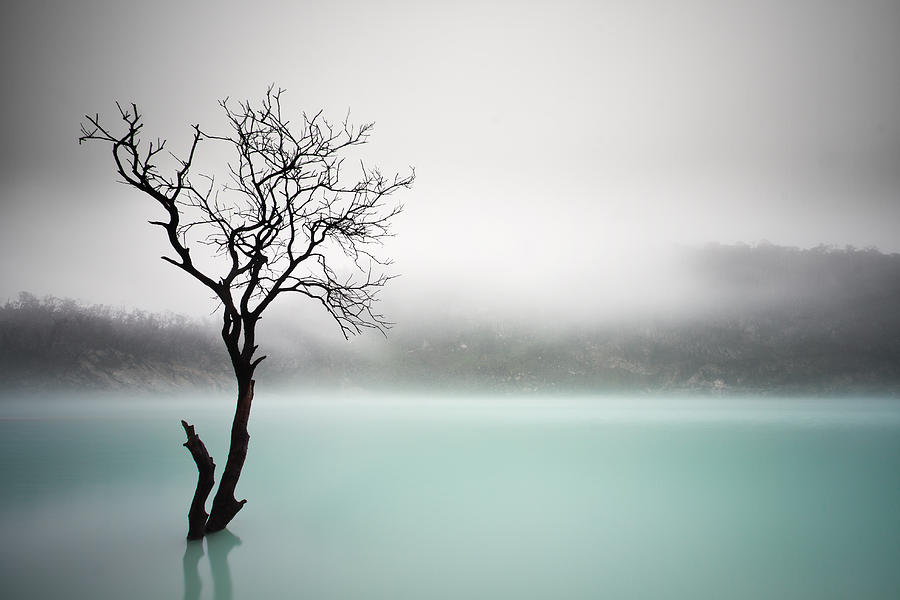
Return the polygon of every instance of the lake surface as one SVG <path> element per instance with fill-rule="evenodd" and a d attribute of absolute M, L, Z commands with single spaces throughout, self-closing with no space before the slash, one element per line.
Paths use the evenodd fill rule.
<path fill-rule="evenodd" d="M 219 465 L 224 465 L 231 405 L 228 393 L 219 399 L 38 398 L 0 403 L 0 575 L 3 598 L 104 598 L 515 599 L 759 599 L 900 598 L 900 405 L 895 401 L 701 398 L 338 398 L 306 392 L 293 399 L 259 392 L 253 407 L 250 450 L 238 494 L 249 502 L 228 529 L 199 543 L 185 543 L 187 508 L 197 479 L 178 419 L 193 422 Z"/>

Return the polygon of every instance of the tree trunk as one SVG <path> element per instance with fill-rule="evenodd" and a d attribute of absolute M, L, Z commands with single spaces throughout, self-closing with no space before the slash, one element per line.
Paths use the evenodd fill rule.
<path fill-rule="evenodd" d="M 190 540 L 202 539 L 206 531 L 207 515 L 205 508 L 205 504 L 214 484 L 214 475 L 215 465 L 204 444 L 195 432 L 194 426 L 183 420 L 181 422 L 187 436 L 187 442 L 183 444 L 190 452 L 198 469 L 198 482 L 188 515 L 189 519 L 189 529 L 187 537 Z"/>
<path fill-rule="evenodd" d="M 211 512 L 205 528 L 207 534 L 224 529 L 245 504 L 247 500 L 236 500 L 234 494 L 246 457 L 250 437 L 248 431 L 248 424 L 254 389 L 254 380 L 239 378 L 239 391 L 235 416 L 233 421 L 228 459 L 220 480 L 219 486 L 213 501 Z"/>

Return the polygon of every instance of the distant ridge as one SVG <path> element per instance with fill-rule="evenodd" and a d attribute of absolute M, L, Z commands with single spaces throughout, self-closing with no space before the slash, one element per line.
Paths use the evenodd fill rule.
<path fill-rule="evenodd" d="M 49 297 L 41 299 L 23 291 L 17 300 L 0 307 L 0 380 L 4 391 L 59 388 L 94 389 L 129 389 L 139 391 L 157 391 L 192 387 L 216 388 L 229 383 L 226 357 L 212 331 L 181 316 L 152 314 L 139 311 L 123 311 L 100 305 L 81 305 L 72 300 Z"/>
<path fill-rule="evenodd" d="M 868 393 L 897 396 L 900 391 L 900 255 L 887 255 L 874 250 L 819 248 L 804 250 L 762 244 L 758 246 L 715 246 L 685 251 L 684 258 L 700 292 L 697 310 L 687 317 L 637 319 L 612 325 L 585 324 L 576 330 L 540 331 L 497 323 L 448 324 L 397 333 L 361 352 L 357 345 L 313 343 L 310 339 L 293 340 L 263 363 L 259 376 L 275 384 L 392 389 L 397 386 L 449 391 L 461 389 L 509 393 L 582 391 L 840 394 Z M 165 316 L 80 305 L 73 301 L 24 295 L 0 308 L 0 380 L 4 392 L 47 388 L 168 390 L 231 387 L 228 364 L 215 327 L 172 315 Z"/>

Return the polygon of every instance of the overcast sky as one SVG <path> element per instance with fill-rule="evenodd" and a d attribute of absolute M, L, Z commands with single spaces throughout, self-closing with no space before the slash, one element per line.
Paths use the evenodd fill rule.
<path fill-rule="evenodd" d="M 652 292 L 636 273 L 667 244 L 760 242 L 810 247 L 820 243 L 900 250 L 900 1 L 796 1 L 446 2 L 212 2 L 34 1 L 3 4 L 2 29 L 4 139 L 0 149 L 0 301 L 25 290 L 111 304 L 200 315 L 209 304 L 204 289 L 157 258 L 166 251 L 160 231 L 145 223 L 156 214 L 149 200 L 116 183 L 108 150 L 100 145 L 77 146 L 78 125 L 85 113 L 114 116 L 114 100 L 137 101 L 145 115 L 148 134 L 168 138 L 173 150 L 188 144 L 191 122 L 213 131 L 223 125 L 216 102 L 219 98 L 258 98 L 272 81 L 287 89 L 286 106 L 342 117 L 349 107 L 355 120 L 377 122 L 367 156 L 389 172 L 415 165 L 418 176 L 390 247 L 402 276 L 390 294 L 390 302 L 458 303 L 462 306 L 592 306 Z"/>

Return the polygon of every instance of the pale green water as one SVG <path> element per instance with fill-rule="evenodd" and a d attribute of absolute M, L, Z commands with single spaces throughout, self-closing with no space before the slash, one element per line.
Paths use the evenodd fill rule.
<path fill-rule="evenodd" d="M 900 405 L 891 401 L 542 399 L 358 401 L 295 404 L 259 393 L 251 423 L 251 449 L 239 492 L 250 501 L 229 529 L 233 533 L 211 537 L 201 546 L 185 546 L 186 510 L 196 479 L 178 420 L 185 416 L 196 425 L 220 466 L 224 461 L 229 408 L 157 402 L 3 405 L 0 409 L 0 534 L 0 596 L 7 598 L 84 598 L 533 599 L 759 599 L 900 598 Z"/>

